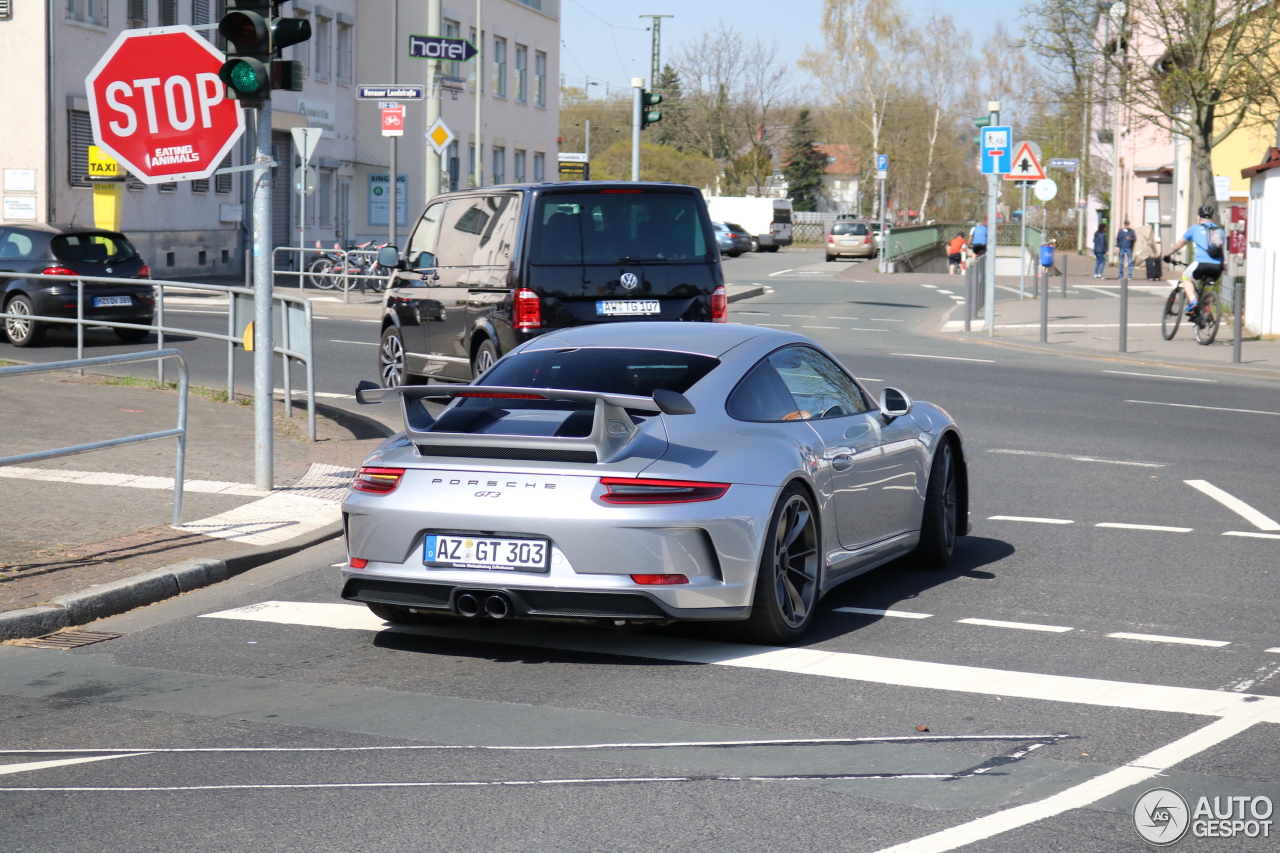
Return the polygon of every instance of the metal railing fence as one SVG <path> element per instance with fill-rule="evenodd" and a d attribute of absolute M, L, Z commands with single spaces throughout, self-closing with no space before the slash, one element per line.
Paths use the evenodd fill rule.
<path fill-rule="evenodd" d="M 162 349 L 154 352 L 121 354 L 40 364 L 0 367 L 0 377 L 26 375 L 103 366 L 173 359 L 177 361 L 179 377 L 177 426 L 173 429 L 163 430 L 59 448 L 0 457 L 0 467 L 57 458 L 88 452 L 173 437 L 177 439 L 175 460 L 173 526 L 178 527 L 181 523 L 188 409 L 189 373 L 184 355 L 178 349 Z"/>
<path fill-rule="evenodd" d="M 350 302 L 350 292 L 354 287 L 364 291 L 367 282 L 376 293 L 385 289 L 391 273 L 363 272 L 359 270 L 376 270 L 377 249 L 328 249 L 313 247 L 295 247 L 284 246 L 274 248 L 272 254 L 272 277 L 297 278 L 299 291 L 309 282 L 318 289 L 334 289 L 342 292 L 344 302 Z"/>
<path fill-rule="evenodd" d="M 89 326 L 154 332 L 157 336 L 156 351 L 164 350 L 165 334 L 185 335 L 226 342 L 226 390 L 228 402 L 234 398 L 235 347 L 244 344 L 244 329 L 253 316 L 251 304 L 255 295 L 254 288 L 150 279 L 128 279 L 88 276 L 70 276 L 0 271 L 0 280 L 13 278 L 56 281 L 75 285 L 77 294 L 77 316 L 73 318 L 0 312 L 0 321 L 15 319 L 50 324 L 76 325 L 77 360 L 84 358 L 84 329 Z M 305 392 L 309 440 L 316 441 L 315 377 L 312 304 L 305 296 L 273 291 L 272 300 L 281 304 L 281 310 L 272 314 L 278 318 L 273 351 L 283 357 L 282 383 L 287 417 L 293 418 L 290 358 L 304 365 L 306 388 Z M 85 283 L 115 285 L 128 284 L 152 285 L 156 294 L 154 321 L 150 325 L 85 318 Z M 165 293 L 169 290 L 221 294 L 227 297 L 227 332 L 221 333 L 175 327 L 165 323 Z M 162 360 L 157 367 L 157 380 L 161 385 L 165 383 L 164 364 Z M 294 347 L 290 333 L 303 335 Z M 247 306 L 243 312 L 237 310 L 237 305 Z"/>

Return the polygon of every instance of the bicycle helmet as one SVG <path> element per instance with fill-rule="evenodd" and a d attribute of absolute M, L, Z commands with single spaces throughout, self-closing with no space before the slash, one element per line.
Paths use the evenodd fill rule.
<path fill-rule="evenodd" d="M 1214 218 L 1216 211 L 1212 205 L 1207 204 L 1200 206 L 1197 212 L 1199 217 L 1203 219 L 1210 219 Z"/>

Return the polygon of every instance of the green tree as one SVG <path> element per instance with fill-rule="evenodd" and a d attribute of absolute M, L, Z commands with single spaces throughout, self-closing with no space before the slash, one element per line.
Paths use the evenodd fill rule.
<path fill-rule="evenodd" d="M 696 152 L 684 152 L 672 147 L 641 142 L 641 181 L 668 181 L 703 188 L 714 184 L 718 172 L 714 161 Z M 631 175 L 631 144 L 629 140 L 620 140 L 599 154 L 593 156 L 593 178 L 601 180 L 629 180 Z"/>
<path fill-rule="evenodd" d="M 682 150 L 686 148 L 687 134 L 682 86 L 679 74 L 670 64 L 664 66 L 661 74 L 652 89 L 664 98 L 659 107 L 663 118 L 648 131 L 652 143 L 677 148 Z"/>
<path fill-rule="evenodd" d="M 788 194 L 796 211 L 816 211 L 826 165 L 826 156 L 817 146 L 817 133 L 808 109 L 801 109 L 791 129 L 785 151 L 782 173 L 788 184 Z"/>

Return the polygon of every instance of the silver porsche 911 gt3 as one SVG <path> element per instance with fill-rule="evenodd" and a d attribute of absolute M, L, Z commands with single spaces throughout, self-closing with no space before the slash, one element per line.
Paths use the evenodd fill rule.
<path fill-rule="evenodd" d="M 382 389 L 364 382 L 356 394 L 362 403 L 390 402 L 402 405 L 405 430 L 382 443 L 364 462 L 342 506 L 349 555 L 342 594 L 391 622 L 415 622 L 437 613 L 483 618 L 522 617 L 659 623 L 680 620 L 738 620 L 732 631 L 748 642 L 783 643 L 797 640 L 811 623 L 820 597 L 839 583 L 909 552 L 924 565 L 947 565 L 958 536 L 968 532 L 967 468 L 959 429 L 945 411 L 887 387 L 877 402 L 827 351 L 801 334 L 736 324 L 628 323 L 574 328 L 541 336 L 513 350 L 470 385 L 426 385 Z"/>

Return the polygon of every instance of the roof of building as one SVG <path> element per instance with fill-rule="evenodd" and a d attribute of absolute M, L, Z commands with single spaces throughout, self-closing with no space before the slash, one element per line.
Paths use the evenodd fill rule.
<path fill-rule="evenodd" d="M 824 172 L 828 175 L 861 175 L 861 150 L 847 144 L 821 143 L 815 146 L 826 155 L 827 160 Z"/>
<path fill-rule="evenodd" d="M 1270 147 L 1267 152 L 1266 156 L 1261 164 L 1243 169 L 1241 173 L 1243 178 L 1252 178 L 1261 172 L 1280 167 L 1280 148 L 1274 147 Z"/>

